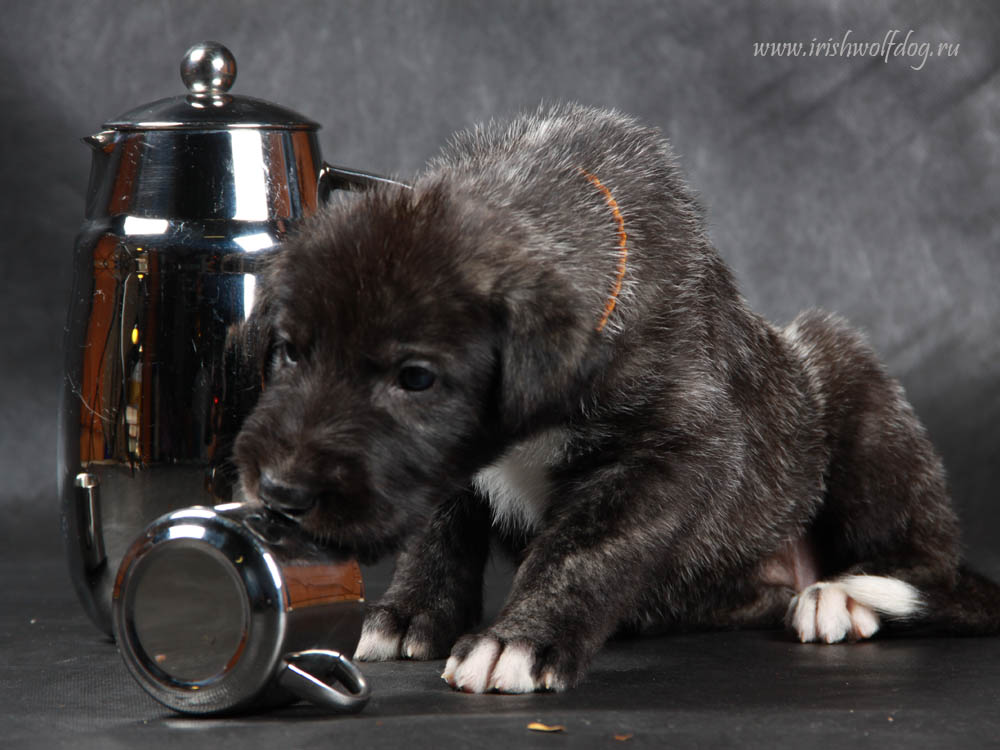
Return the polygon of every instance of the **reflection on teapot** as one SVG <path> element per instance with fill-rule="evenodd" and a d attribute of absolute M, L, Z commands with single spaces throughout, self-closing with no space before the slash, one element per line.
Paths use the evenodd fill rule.
<path fill-rule="evenodd" d="M 386 179 L 322 163 L 314 123 L 294 112 L 260 100 L 228 94 L 236 73 L 235 60 L 224 46 L 209 42 L 191 48 L 180 66 L 189 94 L 156 101 L 109 121 L 102 132 L 84 139 L 94 152 L 84 222 L 76 241 L 73 289 L 66 331 L 66 368 L 62 403 L 59 472 L 63 528 L 74 586 L 91 619 L 106 632 L 111 633 L 110 601 L 114 574 L 129 544 L 149 523 L 170 510 L 196 504 L 213 505 L 231 498 L 235 475 L 228 462 L 232 440 L 257 397 L 259 385 L 248 367 L 240 367 L 233 334 L 252 309 L 259 265 L 298 222 L 316 211 L 322 197 L 337 189 L 365 187 Z"/>

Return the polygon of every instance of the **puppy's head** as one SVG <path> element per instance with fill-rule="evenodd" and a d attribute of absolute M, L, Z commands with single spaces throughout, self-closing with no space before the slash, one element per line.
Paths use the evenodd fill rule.
<path fill-rule="evenodd" d="M 579 361 L 588 336 L 562 294 L 563 286 L 546 271 L 525 263 L 517 230 L 504 231 L 490 210 L 453 199 L 441 185 L 414 192 L 385 188 L 324 211 L 288 242 L 260 277 L 258 300 L 247 326 L 258 343 L 263 389 L 236 442 L 235 457 L 245 494 L 296 520 L 311 534 L 370 558 L 394 547 L 432 505 L 467 486 L 474 472 L 498 456 L 510 439 L 559 409 L 552 407 L 572 398 L 565 388 L 580 375 Z"/>

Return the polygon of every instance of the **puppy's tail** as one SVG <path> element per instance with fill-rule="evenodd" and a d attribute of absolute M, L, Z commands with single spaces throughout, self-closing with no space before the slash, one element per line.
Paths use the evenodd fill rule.
<path fill-rule="evenodd" d="M 931 588 L 922 590 L 924 600 L 923 615 L 917 618 L 917 625 L 926 625 L 936 632 L 962 636 L 1000 635 L 1000 585 L 963 564 L 959 567 L 957 583 L 952 587 Z"/>

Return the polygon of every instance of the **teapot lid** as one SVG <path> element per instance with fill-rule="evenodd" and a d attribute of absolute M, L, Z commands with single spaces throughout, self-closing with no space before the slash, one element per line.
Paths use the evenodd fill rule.
<path fill-rule="evenodd" d="M 193 46 L 185 53 L 180 66 L 181 77 L 188 89 L 189 94 L 161 99 L 128 111 L 105 123 L 104 128 L 120 130 L 202 130 L 239 128 L 262 129 L 317 130 L 319 125 L 296 112 L 259 99 L 243 96 L 235 96 L 228 93 L 236 77 L 237 70 L 235 57 L 225 46 L 217 42 L 205 41 Z"/>

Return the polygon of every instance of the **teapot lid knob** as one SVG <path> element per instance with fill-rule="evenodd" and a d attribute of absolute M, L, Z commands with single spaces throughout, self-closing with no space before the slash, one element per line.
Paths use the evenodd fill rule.
<path fill-rule="evenodd" d="M 229 49 L 220 43 L 212 41 L 205 41 L 192 46 L 185 54 L 180 65 L 181 78 L 191 93 L 196 96 L 218 96 L 226 93 L 235 81 L 237 70 L 235 58 Z"/>
<path fill-rule="evenodd" d="M 105 123 L 105 128 L 117 131 L 156 130 L 179 130 L 204 131 L 235 128 L 304 130 L 315 131 L 320 126 L 298 113 L 263 100 L 228 93 L 236 78 L 237 67 L 234 55 L 223 44 L 213 41 L 203 41 L 189 48 L 180 62 L 180 74 L 188 90 L 186 94 L 159 99 L 128 111 Z"/>

